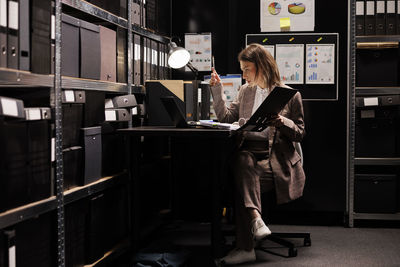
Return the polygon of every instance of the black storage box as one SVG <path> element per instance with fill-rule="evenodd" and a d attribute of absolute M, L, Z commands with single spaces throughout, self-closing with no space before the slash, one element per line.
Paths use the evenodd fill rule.
<path fill-rule="evenodd" d="M 105 92 L 99 91 L 89 91 L 89 90 L 84 92 L 85 94 L 84 117 L 83 123 L 83 127 L 89 127 L 98 126 L 105 121 L 105 111 L 104 113 L 105 107 L 104 108 L 105 98 Z"/>
<path fill-rule="evenodd" d="M 78 186 L 83 179 L 83 166 L 82 162 L 83 156 L 83 151 L 82 147 L 78 146 L 74 146 L 69 148 L 63 149 L 63 165 L 64 181 L 63 185 L 65 190 L 67 190 L 72 188 Z"/>
<path fill-rule="evenodd" d="M 116 133 L 115 129 L 122 128 L 126 125 L 121 125 L 116 122 L 112 124 L 107 122 L 102 124 L 102 175 L 107 176 L 114 175 L 123 171 L 126 166 L 125 165 L 126 152 L 125 147 L 124 136 Z"/>
<path fill-rule="evenodd" d="M 357 49 L 356 60 L 356 86 L 364 87 L 379 86 L 398 86 L 399 71 L 398 64 L 399 52 L 399 48 L 387 48 L 385 49 Z"/>
<path fill-rule="evenodd" d="M 82 20 L 80 20 L 80 77 L 85 78 L 91 79 L 95 79 L 99 80 L 100 78 L 101 55 L 100 46 L 100 32 L 99 26 Z"/>
<path fill-rule="evenodd" d="M 100 194 L 91 198 L 89 201 L 89 207 L 86 224 L 86 246 L 85 244 L 86 252 L 86 264 L 90 264 L 96 261 L 102 257 L 106 251 L 106 242 L 107 232 L 110 230 L 106 228 L 106 223 L 107 217 L 104 208 L 107 205 L 104 194 Z"/>
<path fill-rule="evenodd" d="M 397 198 L 396 179 L 396 175 L 392 174 L 355 174 L 354 207 L 354 211 L 362 213 L 395 213 L 397 208 Z"/>
<path fill-rule="evenodd" d="M 62 28 L 61 57 L 62 64 L 61 69 L 61 74 L 67 76 L 75 77 L 79 77 L 80 72 L 79 71 L 79 43 L 80 45 L 79 38 L 79 30 L 80 20 L 71 16 L 62 13 L 62 25 L 61 30 Z"/>
<path fill-rule="evenodd" d="M 84 152 L 84 163 L 85 161 L 83 181 L 82 180 L 81 185 L 85 185 L 93 182 L 101 178 L 101 163 L 102 159 L 101 134 L 101 126 L 96 127 L 82 128 L 83 134 L 82 133 L 83 138 Z"/>
<path fill-rule="evenodd" d="M 56 225 L 52 222 L 56 222 L 55 218 L 52 213 L 46 213 L 36 218 L 25 221 L 16 225 L 15 229 L 16 233 L 16 261 L 18 267 L 30 267 L 34 266 L 49 267 L 57 266 L 56 255 L 57 244 L 56 241 Z"/>
<path fill-rule="evenodd" d="M 357 111 L 355 129 L 355 153 L 356 157 L 394 157 L 399 155 L 400 151 L 399 144 L 400 146 L 399 133 L 399 112 L 397 107 L 389 107 L 375 106 L 377 107 L 363 108 L 358 108 Z"/>
<path fill-rule="evenodd" d="M 115 31 L 103 26 L 100 26 L 100 37 L 101 59 L 101 69 L 100 73 L 101 73 L 100 79 L 104 81 L 116 82 L 116 33 Z"/>
<path fill-rule="evenodd" d="M 63 134 L 63 148 L 66 148 L 80 145 L 80 130 L 83 124 L 83 116 L 84 104 L 86 100 L 86 96 L 85 91 L 70 90 L 64 90 L 62 96 L 62 112 Z"/>
<path fill-rule="evenodd" d="M 88 202 L 86 198 L 82 200 L 76 201 L 70 204 L 66 205 L 65 210 L 65 266 L 70 267 L 79 266 L 83 266 L 85 263 L 85 238 L 86 234 L 85 230 L 86 224 L 86 218 L 88 210 Z"/>
<path fill-rule="evenodd" d="M 49 197 L 51 193 L 50 162 L 50 128 L 49 121 L 45 120 L 31 121 L 7 121 L 0 118 L 0 147 L 2 147 L 2 153 L 0 153 L 0 212 Z"/>

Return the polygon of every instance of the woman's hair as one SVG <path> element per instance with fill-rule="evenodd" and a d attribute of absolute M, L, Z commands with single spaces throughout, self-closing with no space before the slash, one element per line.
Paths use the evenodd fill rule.
<path fill-rule="evenodd" d="M 280 75 L 277 64 L 272 55 L 260 44 L 253 43 L 250 44 L 244 49 L 239 53 L 238 58 L 239 61 L 245 61 L 254 63 L 256 68 L 256 75 L 257 79 L 262 78 L 269 89 L 273 86 L 277 86 L 281 85 Z"/>

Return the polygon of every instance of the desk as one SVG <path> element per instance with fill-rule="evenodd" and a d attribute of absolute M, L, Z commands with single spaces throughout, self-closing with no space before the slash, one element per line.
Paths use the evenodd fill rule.
<path fill-rule="evenodd" d="M 139 219 L 134 213 L 136 205 L 140 202 L 135 200 L 135 194 L 139 189 L 137 179 L 140 179 L 140 169 L 141 151 L 134 148 L 140 148 L 141 137 L 152 136 L 179 138 L 187 138 L 196 140 L 201 139 L 206 140 L 206 146 L 202 148 L 206 151 L 210 151 L 209 163 L 211 167 L 210 171 L 211 185 L 211 225 L 211 244 L 214 257 L 219 257 L 223 255 L 221 250 L 223 242 L 221 230 L 221 219 L 222 207 L 220 197 L 220 191 L 222 179 L 225 175 L 225 165 L 227 157 L 230 151 L 224 148 L 230 147 L 231 138 L 229 138 L 231 134 L 230 130 L 198 128 L 184 128 L 166 127 L 142 126 L 123 129 L 118 130 L 119 133 L 126 135 L 128 153 L 129 167 L 129 171 L 132 179 L 133 189 L 133 232 L 138 231 L 134 229 Z M 137 240 L 134 233 L 133 241 Z M 171 149 L 172 156 L 174 151 Z"/>

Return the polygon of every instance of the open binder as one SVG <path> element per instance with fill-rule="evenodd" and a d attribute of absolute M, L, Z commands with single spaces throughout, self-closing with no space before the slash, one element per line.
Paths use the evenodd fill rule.
<path fill-rule="evenodd" d="M 284 107 L 289 101 L 298 91 L 298 90 L 290 88 L 280 87 L 275 87 L 272 91 L 262 103 L 259 107 L 245 124 L 241 126 L 238 130 L 247 131 L 257 131 L 259 132 L 264 130 L 268 126 L 267 124 L 271 117 L 279 114 Z"/>

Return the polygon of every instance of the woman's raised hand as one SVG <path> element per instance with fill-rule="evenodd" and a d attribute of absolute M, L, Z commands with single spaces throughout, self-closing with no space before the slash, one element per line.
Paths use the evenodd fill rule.
<path fill-rule="evenodd" d="M 211 70 L 212 70 L 211 74 L 211 78 L 209 83 L 212 87 L 213 86 L 220 84 L 221 80 L 217 72 L 216 72 L 214 67 L 212 67 Z"/>

